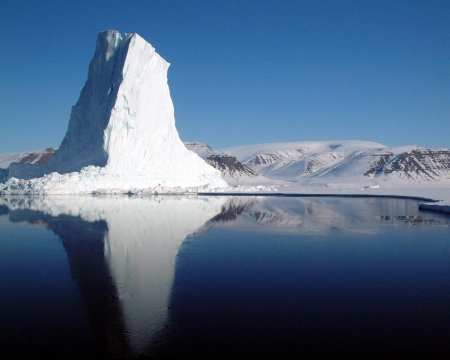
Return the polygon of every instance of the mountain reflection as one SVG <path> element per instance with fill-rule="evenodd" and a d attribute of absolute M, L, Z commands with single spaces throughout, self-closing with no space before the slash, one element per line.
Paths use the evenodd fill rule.
<path fill-rule="evenodd" d="M 447 222 L 441 224 L 433 220 L 428 221 L 425 217 L 419 216 L 418 202 L 408 199 L 370 198 L 359 198 L 356 202 L 354 198 L 324 197 L 256 197 L 237 196 L 228 198 L 226 203 L 222 205 L 221 212 L 207 223 L 205 227 L 220 226 L 243 229 L 249 228 L 253 230 L 270 231 L 292 233 L 308 233 L 318 235 L 327 235 L 337 231 L 346 232 L 378 232 L 380 223 L 388 225 L 387 219 L 396 219 L 400 220 L 411 219 L 408 223 L 435 226 L 447 226 Z"/>

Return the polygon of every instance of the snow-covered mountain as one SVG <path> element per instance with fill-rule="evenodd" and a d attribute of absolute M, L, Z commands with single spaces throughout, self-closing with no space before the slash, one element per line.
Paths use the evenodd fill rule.
<path fill-rule="evenodd" d="M 372 158 L 370 162 L 371 168 L 363 175 L 376 177 L 379 176 L 397 176 L 409 180 L 438 180 L 444 178 L 450 179 L 450 149 L 427 148 L 413 147 L 409 149 L 390 148 L 383 151 L 378 151 L 370 154 Z"/>
<path fill-rule="evenodd" d="M 222 176 L 229 185 L 235 185 L 243 183 L 247 184 L 254 183 L 267 183 L 269 179 L 265 179 L 256 172 L 246 165 L 242 163 L 234 157 L 212 148 L 206 144 L 198 142 L 184 142 L 185 146 L 190 150 L 196 153 L 208 164 L 221 171 Z"/>
<path fill-rule="evenodd" d="M 397 186 L 401 184 L 412 184 L 419 185 L 424 183 L 428 185 L 436 183 L 450 183 L 450 149 L 429 149 L 416 146 L 400 147 L 388 147 L 378 143 L 363 141 L 322 141 L 320 142 L 297 142 L 264 144 L 234 147 L 219 150 L 237 158 L 243 163 L 267 178 L 292 182 L 296 182 L 303 185 L 330 185 L 339 184 L 377 186 L 381 182 Z"/>
<path fill-rule="evenodd" d="M 223 187 L 227 186 L 217 170 L 208 165 L 194 153 L 187 150 L 180 139 L 175 125 L 174 110 L 167 81 L 168 64 L 150 44 L 137 34 L 121 35 L 118 31 L 108 30 L 98 33 L 96 50 L 90 64 L 88 78 L 76 104 L 72 109 L 67 132 L 59 148 L 45 166 L 15 163 L 9 167 L 9 178 L 34 179 L 27 182 L 16 182 L 7 186 L 6 192 L 73 193 L 100 191 L 113 192 L 123 192 L 160 186 L 175 187 L 196 187 L 200 186 Z M 57 172 L 38 180 L 34 178 Z"/>
<path fill-rule="evenodd" d="M 208 145 L 204 143 L 198 142 L 183 142 L 186 147 L 186 148 L 196 153 L 203 159 L 205 160 L 209 157 L 215 155 L 221 156 L 226 155 L 226 154 L 213 148 Z"/>
<path fill-rule="evenodd" d="M 297 186 L 320 186 L 333 187 L 352 186 L 356 188 L 367 186 L 398 187 L 406 185 L 410 187 L 423 186 L 450 186 L 450 150 L 435 148 L 428 149 L 417 146 L 389 147 L 377 143 L 362 141 L 334 141 L 330 142 L 298 142 L 251 145 L 217 150 L 203 143 L 195 142 L 184 143 L 187 148 L 195 152 L 210 165 L 221 171 L 223 177 L 229 185 L 258 184 L 268 184 L 272 183 L 289 185 L 286 189 Z M 7 166 L 12 162 L 25 163 L 30 160 L 34 163 L 46 160 L 51 156 L 51 148 L 48 153 L 44 150 L 11 154 L 0 154 L 0 171 L 8 172 Z"/>
<path fill-rule="evenodd" d="M 15 163 L 26 164 L 41 166 L 46 165 L 54 153 L 55 149 L 51 148 L 42 149 L 33 151 L 14 153 L 10 153 L 0 154 L 0 183 L 6 181 L 8 177 L 9 173 L 9 169 L 10 165 Z"/>
<path fill-rule="evenodd" d="M 347 159 L 356 153 L 376 148 L 384 148 L 384 145 L 372 142 L 356 141 L 338 141 L 334 142 L 292 142 L 263 144 L 234 147 L 220 150 L 234 156 L 259 173 L 270 178 L 285 180 L 292 180 L 301 175 L 314 173 L 323 168 Z"/>

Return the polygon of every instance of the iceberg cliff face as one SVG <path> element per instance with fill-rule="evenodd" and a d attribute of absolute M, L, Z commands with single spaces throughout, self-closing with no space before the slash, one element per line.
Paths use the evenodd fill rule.
<path fill-rule="evenodd" d="M 97 43 L 95 53 L 89 67 L 88 78 L 77 102 L 72 108 L 68 129 L 59 149 L 49 163 L 45 173 L 55 171 L 61 173 L 80 171 L 83 167 L 91 165 L 104 167 L 107 163 L 108 155 L 104 148 L 105 137 L 104 132 L 110 120 L 111 111 L 115 103 L 113 87 L 118 87 L 121 70 L 118 61 L 119 55 L 126 56 L 127 47 L 126 40 L 117 31 L 105 31 L 98 34 Z"/>
<path fill-rule="evenodd" d="M 137 34 L 127 34 L 123 36 L 117 31 L 108 30 L 99 33 L 95 53 L 89 67 L 89 75 L 78 101 L 72 109 L 68 130 L 62 143 L 47 165 L 42 167 L 42 175 L 56 172 L 60 174 L 79 172 L 78 176 L 54 176 L 43 181 L 19 185 L 24 189 L 48 192 L 91 192 L 101 188 L 122 190 L 151 188 L 155 186 L 184 187 L 208 186 L 225 187 L 226 183 L 221 179 L 220 172 L 209 166 L 194 153 L 187 150 L 181 141 L 175 126 L 174 110 L 167 81 L 168 63 L 157 53 L 153 47 Z M 10 178 L 20 173 L 23 179 L 27 175 L 13 169 L 9 173 Z M 68 191 L 64 190 L 66 181 L 72 189 Z M 51 184 L 55 180 L 58 184 L 54 191 Z M 100 167 L 82 171 L 83 167 Z M 77 187 L 70 186 L 75 180 Z"/>

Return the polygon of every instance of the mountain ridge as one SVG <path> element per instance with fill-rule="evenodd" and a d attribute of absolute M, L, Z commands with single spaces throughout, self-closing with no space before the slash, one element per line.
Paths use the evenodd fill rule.
<path fill-rule="evenodd" d="M 396 147 L 391 147 L 376 143 L 351 140 L 353 141 L 294 142 L 261 144 L 235 147 L 217 150 L 206 144 L 198 142 L 184 142 L 185 147 L 200 156 L 207 164 L 221 171 L 222 177 L 231 186 L 243 184 L 256 185 L 274 183 L 292 186 L 296 183 L 303 186 L 325 186 L 353 184 L 364 186 L 392 186 L 450 185 L 450 149 L 432 148 L 424 148 L 416 145 Z M 38 151 L 9 154 L 0 154 L 0 171 L 8 172 L 8 165 L 14 167 L 16 162 L 25 163 L 29 159 L 40 159 L 44 154 L 48 162 L 49 154 L 45 155 L 47 149 Z"/>
<path fill-rule="evenodd" d="M 220 149 L 222 153 L 230 154 L 252 169 L 270 179 L 298 182 L 304 185 L 315 185 L 339 182 L 343 184 L 354 182 L 366 183 L 385 182 L 395 183 L 399 181 L 407 183 L 436 182 L 450 183 L 450 149 L 426 148 L 415 145 L 410 146 L 392 147 L 372 142 L 351 140 L 340 141 L 295 142 L 260 144 Z"/>

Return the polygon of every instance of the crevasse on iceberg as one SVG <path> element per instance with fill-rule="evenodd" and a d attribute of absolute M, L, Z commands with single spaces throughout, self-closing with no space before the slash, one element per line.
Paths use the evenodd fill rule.
<path fill-rule="evenodd" d="M 126 34 L 122 36 L 118 31 L 108 30 L 98 33 L 96 49 L 94 56 L 90 63 L 88 78 L 76 104 L 72 109 L 67 132 L 59 148 L 46 166 L 41 167 L 39 176 L 57 172 L 39 179 L 11 183 L 4 191 L 19 192 L 23 191 L 55 193 L 69 193 L 90 192 L 99 190 L 120 191 L 151 188 L 156 186 L 181 187 L 195 187 L 199 186 L 226 187 L 225 183 L 217 171 L 184 146 L 175 127 L 174 110 L 167 81 L 167 72 L 170 64 L 161 57 L 150 44 L 137 34 Z M 22 178 L 27 178 L 25 169 L 11 169 L 10 177 L 20 173 Z M 36 176 L 36 170 L 30 170 L 28 178 Z"/>

